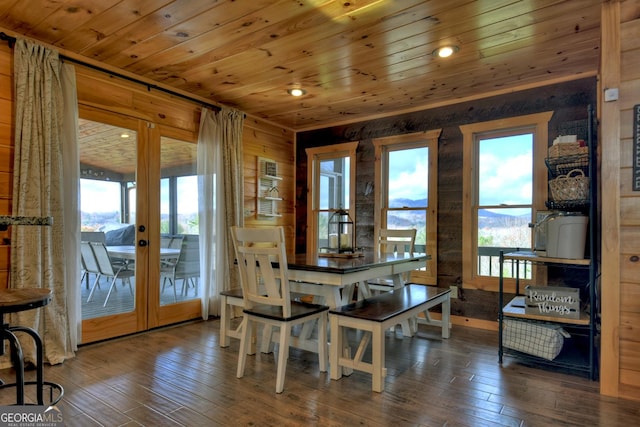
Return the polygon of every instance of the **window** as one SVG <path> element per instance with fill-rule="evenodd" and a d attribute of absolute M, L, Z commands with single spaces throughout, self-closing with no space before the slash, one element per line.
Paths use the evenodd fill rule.
<path fill-rule="evenodd" d="M 393 229 L 416 228 L 416 250 L 431 255 L 424 269 L 412 273 L 411 281 L 428 284 L 436 284 L 437 274 L 437 155 L 438 139 L 441 129 L 431 131 L 376 139 L 373 142 L 376 152 L 376 161 L 375 172 L 377 186 L 375 208 L 376 236 L 379 228 L 389 228 Z"/>
<path fill-rule="evenodd" d="M 197 181 L 198 177 L 194 175 L 176 177 L 176 211 L 177 215 L 176 222 L 176 234 L 188 234 L 199 235 L 198 201 L 198 193 L 197 195 L 198 186 Z"/>
<path fill-rule="evenodd" d="M 468 288 L 498 291 L 499 253 L 501 249 L 507 252 L 519 249 L 529 250 L 532 246 L 532 234 L 529 225 L 536 211 L 543 209 L 547 193 L 546 180 L 547 174 L 544 162 L 547 146 L 548 122 L 553 113 L 548 112 L 515 118 L 461 126 L 464 138 L 463 193 L 463 285 Z M 533 279 L 531 265 L 519 270 L 521 279 Z M 504 277 L 515 277 L 515 270 L 505 263 Z M 507 291 L 513 287 L 513 281 L 506 281 Z"/>
<path fill-rule="evenodd" d="M 122 197 L 122 186 L 118 182 L 81 178 L 80 183 L 81 221 L 81 231 L 102 231 L 106 227 L 116 225 L 122 223 L 124 214 L 121 201 Z"/>
<path fill-rule="evenodd" d="M 308 175 L 308 186 L 310 190 L 308 196 L 308 218 L 309 226 L 307 232 L 307 253 L 316 253 L 318 248 L 322 246 L 328 246 L 328 222 L 332 213 L 339 209 L 346 209 L 353 219 L 355 214 L 355 202 L 352 192 L 355 187 L 355 156 L 358 142 L 306 149 L 309 168 Z"/>
<path fill-rule="evenodd" d="M 196 169 L 197 144 L 192 142 L 161 135 L 161 162 L 162 176 L 160 180 L 160 234 L 165 235 L 199 235 L 198 204 L 199 200 L 198 193 L 198 181 Z"/>

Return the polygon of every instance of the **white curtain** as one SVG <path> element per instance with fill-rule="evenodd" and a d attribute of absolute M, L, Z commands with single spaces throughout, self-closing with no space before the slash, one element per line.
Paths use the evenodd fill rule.
<path fill-rule="evenodd" d="M 216 112 L 203 107 L 201 115 L 198 143 L 197 165 L 199 193 L 199 218 L 201 278 L 203 285 L 203 300 L 202 315 L 205 320 L 211 315 L 219 315 L 219 294 L 221 290 L 239 286 L 236 268 L 229 268 L 234 259 L 232 243 L 228 235 L 231 225 L 243 226 L 243 165 L 242 134 L 244 114 L 236 110 L 224 108 Z"/>
<path fill-rule="evenodd" d="M 51 364 L 62 363 L 66 358 L 73 357 L 75 348 L 69 316 L 69 301 L 67 287 L 77 286 L 78 281 L 67 263 L 65 254 L 77 252 L 65 245 L 69 231 L 65 209 L 69 207 L 63 177 L 66 162 L 64 148 L 76 141 L 67 141 L 71 136 L 63 131 L 65 108 L 70 103 L 77 104 L 71 91 L 66 98 L 63 88 L 62 68 L 58 53 L 20 38 L 16 43 L 14 53 L 15 107 L 15 147 L 12 213 L 17 216 L 53 217 L 53 226 L 12 226 L 11 237 L 11 274 L 10 287 L 15 288 L 39 287 L 52 289 L 52 301 L 45 307 L 12 314 L 10 322 L 34 328 L 43 339 L 45 358 Z M 30 339 L 21 340 L 26 360 L 35 362 L 35 349 Z"/>
<path fill-rule="evenodd" d="M 80 210 L 79 195 L 80 191 L 78 135 L 78 108 L 75 73 L 75 67 L 70 64 L 62 64 L 61 75 L 61 80 L 64 98 L 62 132 L 63 184 L 64 192 L 63 196 L 64 216 L 64 254 L 75 254 L 65 256 L 66 268 L 67 306 L 69 322 L 69 332 L 72 348 L 75 352 L 81 334 L 82 325 L 81 306 L 81 295 L 76 285 L 80 283 L 80 251 L 79 247 L 80 237 Z"/>

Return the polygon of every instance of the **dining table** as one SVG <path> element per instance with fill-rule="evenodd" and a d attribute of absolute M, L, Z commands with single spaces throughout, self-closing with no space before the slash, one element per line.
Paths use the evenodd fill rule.
<path fill-rule="evenodd" d="M 333 256 L 326 254 L 298 254 L 288 258 L 287 263 L 290 287 L 290 291 L 297 294 L 313 296 L 313 301 L 334 308 L 350 303 L 357 287 L 358 291 L 358 298 L 365 298 L 371 295 L 366 282 L 379 278 L 393 276 L 394 289 L 403 286 L 402 274 L 414 270 L 426 267 L 426 262 L 431 256 L 425 253 L 378 254 L 374 250 L 353 256 L 341 254 Z M 307 322 L 302 329 L 297 337 L 292 337 L 293 345 L 310 351 L 315 351 L 316 345 L 311 337 L 314 326 L 314 322 Z M 263 353 L 272 351 L 271 343 L 278 339 L 275 331 L 271 340 L 267 339 L 269 334 L 264 334 L 261 348 Z M 344 368 L 344 375 L 349 375 L 352 369 Z"/>
<path fill-rule="evenodd" d="M 106 246 L 108 252 L 110 257 L 114 258 L 118 258 L 128 260 L 135 260 L 136 256 L 136 247 L 132 245 L 114 245 L 112 246 Z M 160 258 L 163 260 L 174 260 L 180 257 L 180 249 L 170 248 L 160 248 Z"/>
<path fill-rule="evenodd" d="M 361 256 L 350 256 L 346 255 L 328 256 L 324 254 L 297 254 L 287 260 L 291 291 L 321 298 L 318 302 L 327 305 L 331 308 L 350 303 L 357 284 L 360 297 L 367 297 L 371 295 L 368 289 L 367 282 L 378 278 L 392 276 L 394 283 L 394 289 L 404 285 L 402 278 L 403 273 L 426 267 L 426 262 L 431 256 L 425 253 L 379 254 L 372 250 L 363 252 Z"/>

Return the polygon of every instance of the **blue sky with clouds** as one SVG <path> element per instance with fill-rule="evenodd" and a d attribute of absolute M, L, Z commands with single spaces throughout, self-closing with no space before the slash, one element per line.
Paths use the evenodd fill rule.
<path fill-rule="evenodd" d="M 532 151 L 533 147 L 532 134 L 481 140 L 479 163 L 480 191 L 480 205 L 497 205 L 506 204 L 511 205 L 532 204 Z"/>

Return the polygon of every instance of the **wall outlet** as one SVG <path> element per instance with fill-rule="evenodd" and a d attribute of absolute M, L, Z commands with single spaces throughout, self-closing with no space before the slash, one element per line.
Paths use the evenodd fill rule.
<path fill-rule="evenodd" d="M 451 294 L 451 298 L 453 299 L 457 299 L 458 297 L 458 287 L 456 286 L 450 286 Z"/>

